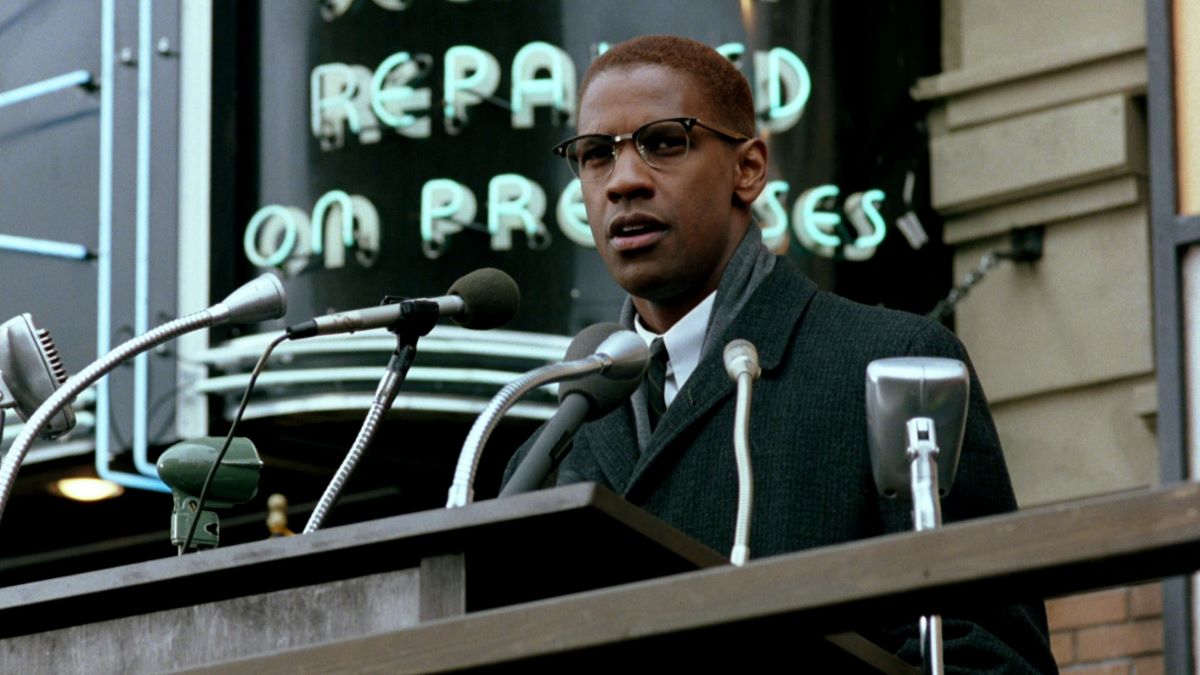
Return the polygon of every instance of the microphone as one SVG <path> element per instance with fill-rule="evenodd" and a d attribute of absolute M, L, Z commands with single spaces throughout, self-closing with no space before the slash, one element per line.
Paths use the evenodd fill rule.
<path fill-rule="evenodd" d="M 889 498 L 910 494 L 910 465 L 915 458 L 910 456 L 906 429 L 911 419 L 924 418 L 932 420 L 930 430 L 940 443 L 937 459 L 937 480 L 941 496 L 946 496 L 953 482 L 964 434 L 969 395 L 969 375 L 965 364 L 955 359 L 924 357 L 897 357 L 871 361 L 866 370 L 866 402 L 869 448 L 875 483 L 880 495 Z"/>
<path fill-rule="evenodd" d="M 506 324 L 515 316 L 520 304 L 520 292 L 514 280 L 503 271 L 493 268 L 483 268 L 469 273 L 454 282 L 445 295 L 431 298 L 405 300 L 398 303 L 341 312 L 316 318 L 288 327 L 286 331 L 290 339 L 300 339 L 319 335 L 349 333 L 376 328 L 393 326 L 401 321 L 421 303 L 437 304 L 437 315 L 450 318 L 463 327 L 483 330 L 496 328 Z"/>
<path fill-rule="evenodd" d="M 900 357 L 871 361 L 866 371 L 866 396 L 869 450 L 876 487 L 882 496 L 891 498 L 905 493 L 902 488 L 907 483 L 913 504 L 914 530 L 922 531 L 941 527 L 940 496 L 949 492 L 961 450 L 969 399 L 969 373 L 964 363 L 955 359 L 920 357 Z M 939 675 L 943 672 L 942 623 L 939 614 L 920 617 L 920 646 L 926 672 Z M 944 454 L 939 446 L 939 438 L 947 449 Z"/>
<path fill-rule="evenodd" d="M 560 407 L 542 429 L 499 495 L 505 497 L 536 490 L 566 455 L 566 450 L 574 435 L 583 422 L 598 419 L 616 409 L 633 394 L 642 381 L 641 375 L 625 379 L 613 379 L 603 374 L 594 373 L 563 383 L 559 388 Z M 603 341 L 623 328 L 617 323 L 602 323 L 587 327 L 577 335 L 566 351 L 565 360 L 572 361 L 584 358 L 595 352 Z"/>
<path fill-rule="evenodd" d="M 619 330 L 601 341 L 594 353 L 585 358 L 547 365 L 530 371 L 504 387 L 492 399 L 473 425 L 461 450 L 453 482 L 448 495 L 447 508 L 465 506 L 473 500 L 473 484 L 483 446 L 505 412 L 522 396 L 530 390 L 548 383 L 578 378 L 593 373 L 600 373 L 607 377 L 618 381 L 643 377 L 649 361 L 649 349 L 643 340 L 633 331 Z"/>
<path fill-rule="evenodd" d="M 219 518 L 216 511 L 230 508 L 247 502 L 256 495 L 263 463 L 252 441 L 244 437 L 232 437 L 222 457 L 221 449 L 225 447 L 225 439 L 221 437 L 203 437 L 177 443 L 161 454 L 156 465 L 160 479 L 171 488 L 174 504 L 171 521 L 170 534 L 171 543 L 179 548 L 181 555 L 193 528 L 193 520 L 198 520 L 189 548 L 216 548 L 219 542 Z M 215 474 L 206 496 L 205 485 L 210 472 Z M 214 469 L 212 465 L 220 459 L 220 465 Z M 200 503 L 201 494 L 205 496 L 204 504 Z"/>
<path fill-rule="evenodd" d="M 733 439 L 738 476 L 739 491 L 734 543 L 731 553 L 731 560 L 734 565 L 742 566 L 748 561 L 750 553 L 749 543 L 753 498 L 753 476 L 751 464 L 749 430 L 750 425 L 752 384 L 761 374 L 757 351 L 752 343 L 743 339 L 736 339 L 727 344 L 723 353 L 724 363 L 727 373 L 737 386 Z"/>
<path fill-rule="evenodd" d="M 728 343 L 723 353 L 724 363 L 727 373 L 734 382 L 740 382 L 740 375 L 749 375 L 752 381 L 757 379 L 761 373 L 757 351 L 752 343 L 744 339 L 736 339 Z"/>
<path fill-rule="evenodd" d="M 0 416 L 5 408 L 13 408 L 23 421 L 28 420 L 36 411 L 67 379 L 67 372 L 52 338 L 47 330 L 36 328 L 30 314 L 24 313 L 0 325 Z M 42 436 L 50 440 L 74 428 L 76 421 L 73 411 L 68 405 L 50 419 Z"/>
<path fill-rule="evenodd" d="M 235 290 L 220 302 L 208 308 L 171 321 L 123 343 L 64 382 L 29 418 L 0 463 L 0 518 L 11 493 L 18 470 L 34 439 L 59 411 L 74 400 L 77 395 L 122 362 L 182 334 L 224 323 L 249 323 L 282 317 L 286 312 L 286 295 L 280 280 L 271 274 L 263 274 Z"/>

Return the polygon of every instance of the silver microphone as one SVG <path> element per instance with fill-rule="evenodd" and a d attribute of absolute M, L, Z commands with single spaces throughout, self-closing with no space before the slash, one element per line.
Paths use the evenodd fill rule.
<path fill-rule="evenodd" d="M 955 359 L 924 357 L 898 357 L 871 361 L 866 370 L 866 403 L 869 449 L 876 486 L 881 495 L 889 498 L 910 494 L 910 458 L 906 428 L 911 419 L 923 417 L 933 420 L 933 428 L 940 446 L 937 459 L 937 478 L 941 496 L 947 494 L 952 486 L 964 434 L 969 395 L 969 375 L 965 364 Z"/>
<path fill-rule="evenodd" d="M 726 371 L 737 387 L 733 439 L 738 476 L 739 491 L 734 542 L 730 557 L 733 564 L 741 566 L 749 560 L 750 552 L 749 541 L 753 499 L 753 478 L 750 453 L 749 429 L 750 425 L 752 384 L 761 374 L 757 351 L 753 344 L 743 339 L 735 339 L 725 346 L 723 354 Z"/>
<path fill-rule="evenodd" d="M 29 313 L 24 313 L 0 325 L 0 415 L 4 409 L 13 408 L 23 421 L 28 420 L 33 414 L 67 379 L 67 372 L 49 331 L 36 328 Z M 42 435 L 46 439 L 58 437 L 72 429 L 76 422 L 73 410 L 68 406 L 49 420 Z"/>
<path fill-rule="evenodd" d="M 649 361 L 649 350 L 644 341 L 633 331 L 619 330 L 603 340 L 592 355 L 582 359 L 547 365 L 530 371 L 504 387 L 492 399 L 471 428 L 460 453 L 453 482 L 448 493 L 447 508 L 463 507 L 473 501 L 473 483 L 484 445 L 505 412 L 521 397 L 533 389 L 548 383 L 572 379 L 599 372 L 615 380 L 625 380 L 643 376 Z"/>
<path fill-rule="evenodd" d="M 914 528 L 919 531 L 941 527 L 940 496 L 947 494 L 953 482 L 963 439 L 969 398 L 969 373 L 965 364 L 955 359 L 922 357 L 900 357 L 872 361 L 866 371 L 866 397 L 869 449 L 877 489 L 884 498 L 907 494 L 912 498 Z M 942 623 L 939 614 L 920 618 L 920 645 L 926 672 L 939 675 L 943 672 L 942 643 Z"/>

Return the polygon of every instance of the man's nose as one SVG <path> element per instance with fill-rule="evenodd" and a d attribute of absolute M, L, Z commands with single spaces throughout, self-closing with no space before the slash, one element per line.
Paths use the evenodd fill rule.
<path fill-rule="evenodd" d="M 639 154 L 632 142 L 627 142 L 619 151 L 614 161 L 612 173 L 608 178 L 606 186 L 608 198 L 614 202 L 637 196 L 648 196 L 653 193 L 654 186 L 653 177 L 653 170 Z"/>

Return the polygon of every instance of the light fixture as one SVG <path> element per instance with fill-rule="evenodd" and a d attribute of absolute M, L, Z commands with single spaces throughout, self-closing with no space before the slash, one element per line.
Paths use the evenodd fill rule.
<path fill-rule="evenodd" d="M 114 482 L 102 479 L 89 477 L 62 478 L 52 484 L 51 492 L 60 496 L 80 502 L 95 502 L 119 496 L 124 493 L 124 487 Z"/>

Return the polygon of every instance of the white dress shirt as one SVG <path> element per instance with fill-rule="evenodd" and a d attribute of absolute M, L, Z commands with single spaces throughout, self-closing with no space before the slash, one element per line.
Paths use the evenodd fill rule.
<path fill-rule="evenodd" d="M 635 315 L 635 330 L 646 342 L 648 346 L 658 337 L 662 337 L 668 353 L 668 359 L 664 392 L 665 405 L 670 406 L 676 395 L 697 367 L 707 328 L 714 304 L 716 292 L 714 291 L 669 329 L 665 334 L 659 335 L 645 328 L 639 317 Z"/>

